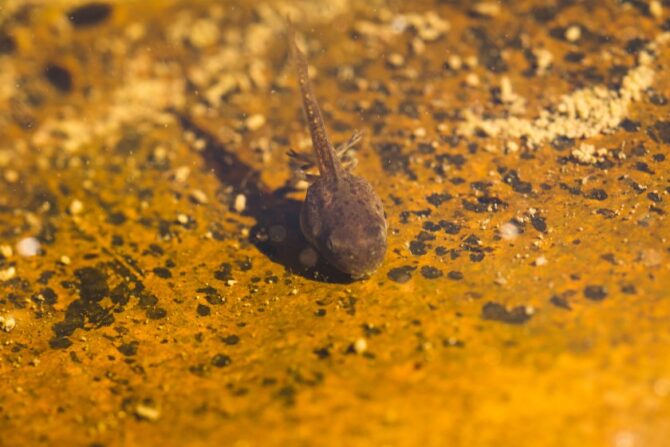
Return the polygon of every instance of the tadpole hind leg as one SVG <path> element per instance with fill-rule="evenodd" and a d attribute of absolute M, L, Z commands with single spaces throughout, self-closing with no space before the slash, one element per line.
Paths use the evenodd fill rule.
<path fill-rule="evenodd" d="M 353 147 L 361 141 L 363 135 L 361 131 L 355 130 L 349 139 L 345 142 L 337 146 L 335 150 L 337 157 L 347 171 L 351 170 L 357 166 L 358 162 L 355 155 L 352 151 Z"/>

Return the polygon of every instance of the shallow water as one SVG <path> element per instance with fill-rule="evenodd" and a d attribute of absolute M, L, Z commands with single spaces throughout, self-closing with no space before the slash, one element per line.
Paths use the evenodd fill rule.
<path fill-rule="evenodd" d="M 663 445 L 668 436 L 670 376 L 668 174 L 670 136 L 668 4 L 592 2 L 546 6 L 544 2 L 475 3 L 467 2 L 337 2 L 313 2 L 5 2 L 0 17 L 0 187 L 0 411 L 1 444 L 14 445 L 418 445 Z M 383 266 L 366 281 L 354 281 L 318 260 L 300 233 L 297 218 L 305 191 L 289 165 L 288 150 L 311 151 L 284 34 L 287 15 L 294 22 L 313 71 L 314 87 L 333 141 L 345 142 L 356 128 L 365 134 L 356 151 L 356 173 L 368 179 L 382 198 L 389 222 L 389 249 Z"/>

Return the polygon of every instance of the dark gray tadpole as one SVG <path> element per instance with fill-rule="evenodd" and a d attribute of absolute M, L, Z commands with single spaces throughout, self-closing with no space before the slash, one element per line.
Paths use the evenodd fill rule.
<path fill-rule="evenodd" d="M 309 186 L 301 211 L 300 220 L 301 230 L 308 241 L 328 263 L 356 279 L 365 277 L 376 270 L 382 264 L 387 248 L 387 224 L 381 200 L 366 180 L 350 173 L 342 164 L 328 137 L 320 110 L 309 79 L 307 61 L 295 42 L 295 34 L 292 26 L 289 22 L 288 27 L 289 44 L 297 70 L 297 77 L 301 92 L 304 112 L 309 128 L 320 176 Z"/>

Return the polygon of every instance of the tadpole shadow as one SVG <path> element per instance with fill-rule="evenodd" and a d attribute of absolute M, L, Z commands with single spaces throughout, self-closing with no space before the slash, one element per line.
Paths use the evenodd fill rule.
<path fill-rule="evenodd" d="M 352 278 L 329 265 L 320 258 L 314 266 L 305 266 L 300 259 L 300 254 L 310 246 L 302 234 L 299 223 L 299 217 L 301 202 L 286 196 L 294 189 L 287 186 L 273 191 L 261 181 L 259 172 L 241 160 L 212 134 L 188 117 L 173 110 L 172 112 L 177 116 L 183 129 L 190 131 L 205 142 L 204 148 L 200 153 L 207 166 L 211 168 L 222 185 L 233 187 L 234 195 L 243 194 L 246 198 L 246 206 L 242 214 L 252 216 L 257 222 L 252 228 L 248 238 L 249 242 L 272 261 L 284 266 L 289 272 L 313 281 L 344 284 L 353 282 Z"/>

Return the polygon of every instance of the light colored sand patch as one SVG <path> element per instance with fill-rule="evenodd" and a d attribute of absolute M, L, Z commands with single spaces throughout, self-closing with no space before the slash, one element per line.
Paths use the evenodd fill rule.
<path fill-rule="evenodd" d="M 552 106 L 542 110 L 536 118 L 530 119 L 518 116 L 513 116 L 503 119 L 485 119 L 471 110 L 465 110 L 465 120 L 457 129 L 459 135 L 472 136 L 482 131 L 490 137 L 505 139 L 525 139 L 528 147 L 537 148 L 559 136 L 563 136 L 576 139 L 583 139 L 612 132 L 627 115 L 631 104 L 640 100 L 644 91 L 652 86 L 656 73 L 653 66 L 655 50 L 670 40 L 670 33 L 662 33 L 640 53 L 637 66 L 629 71 L 623 80 L 621 88 L 617 90 L 611 90 L 601 84 L 564 95 Z"/>

